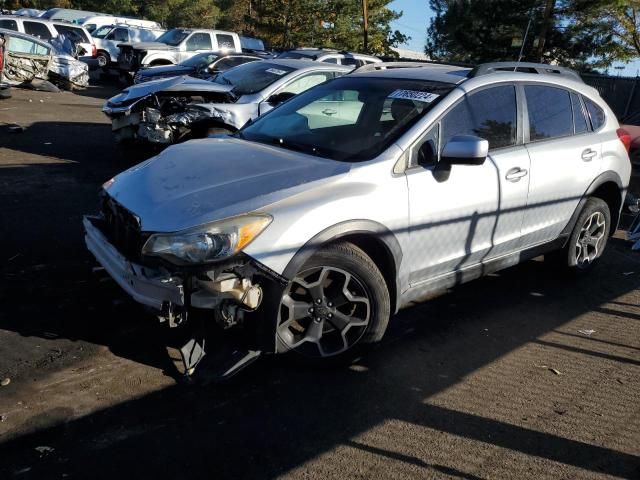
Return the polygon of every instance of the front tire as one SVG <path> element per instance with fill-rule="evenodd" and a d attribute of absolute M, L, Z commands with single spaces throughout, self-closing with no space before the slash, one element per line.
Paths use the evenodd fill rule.
<path fill-rule="evenodd" d="M 611 226 L 611 216 L 609 208 L 605 201 L 596 197 L 591 197 L 586 202 L 578 218 L 567 243 L 564 249 L 549 256 L 552 261 L 562 267 L 574 273 L 580 274 L 585 273 L 594 268 L 605 249 Z"/>
<path fill-rule="evenodd" d="M 384 279 L 379 269 L 361 249 L 350 243 L 338 243 L 325 246 L 306 262 L 286 288 L 280 302 L 276 332 L 277 353 L 292 352 L 311 362 L 324 364 L 350 359 L 362 350 L 363 346 L 379 341 L 387 328 L 390 315 L 390 296 Z"/>

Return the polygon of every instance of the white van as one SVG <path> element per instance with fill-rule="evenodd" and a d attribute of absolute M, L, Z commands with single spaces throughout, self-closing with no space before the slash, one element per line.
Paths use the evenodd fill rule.
<path fill-rule="evenodd" d="M 115 25 L 126 25 L 134 27 L 141 27 L 143 28 L 160 30 L 162 27 L 160 23 L 153 21 L 136 18 L 106 15 L 97 15 L 93 16 L 89 16 L 76 22 L 86 28 L 88 32 L 92 34 L 95 30 L 104 26 Z"/>
<path fill-rule="evenodd" d="M 160 29 L 144 28 L 121 24 L 115 25 L 107 25 L 96 28 L 92 33 L 93 40 L 96 44 L 98 65 L 103 68 L 113 62 L 117 62 L 119 51 L 118 44 L 125 42 L 135 43 L 138 42 L 155 42 L 166 30 Z"/>
<path fill-rule="evenodd" d="M 80 59 L 86 62 L 88 57 L 95 58 L 97 54 L 96 46 L 92 38 L 84 27 L 63 21 L 52 21 L 39 18 L 23 17 L 11 15 L 0 15 L 0 28 L 11 30 L 34 36 L 44 41 L 49 42 L 54 38 L 61 34 L 68 35 L 71 33 L 78 35 L 81 40 L 78 44 L 85 52 L 80 54 Z"/>

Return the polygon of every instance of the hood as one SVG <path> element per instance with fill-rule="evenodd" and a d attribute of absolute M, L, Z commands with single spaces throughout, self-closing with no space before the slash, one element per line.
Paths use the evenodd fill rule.
<path fill-rule="evenodd" d="M 180 75 L 186 75 L 194 71 L 196 69 L 194 67 L 190 67 L 179 65 L 168 65 L 164 66 L 159 66 L 139 69 L 137 73 L 142 76 L 152 77 L 153 76 L 167 76 L 173 74 L 177 76 Z"/>
<path fill-rule="evenodd" d="M 121 204 L 140 218 L 142 231 L 163 232 L 178 231 L 228 217 L 254 211 L 295 194 L 333 181 L 350 170 L 350 164 L 311 156 L 279 148 L 229 137 L 191 141 L 170 147 L 159 155 L 116 176 L 107 192 Z"/>
<path fill-rule="evenodd" d="M 187 76 L 178 76 L 169 78 L 156 80 L 131 86 L 125 89 L 119 94 L 108 100 L 108 104 L 116 105 L 145 97 L 153 93 L 160 92 L 214 92 L 225 93 L 230 92 L 234 87 L 230 85 L 223 85 Z"/>
<path fill-rule="evenodd" d="M 126 43 L 122 45 L 127 45 L 136 50 L 146 51 L 155 50 L 178 50 L 178 48 L 159 42 L 137 42 L 133 43 Z"/>

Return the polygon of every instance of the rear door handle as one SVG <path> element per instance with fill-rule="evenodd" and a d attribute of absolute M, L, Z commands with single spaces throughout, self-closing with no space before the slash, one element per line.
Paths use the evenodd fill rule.
<path fill-rule="evenodd" d="M 597 152 L 588 148 L 583 151 L 581 156 L 582 160 L 587 162 L 592 160 L 597 154 Z"/>
<path fill-rule="evenodd" d="M 508 181 L 513 182 L 517 182 L 528 174 L 528 172 L 526 169 L 522 169 L 518 167 L 517 167 L 510 169 L 506 174 L 505 179 Z"/>

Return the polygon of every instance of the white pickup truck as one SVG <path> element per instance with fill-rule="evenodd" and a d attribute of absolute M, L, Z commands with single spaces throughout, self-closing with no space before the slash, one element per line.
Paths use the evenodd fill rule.
<path fill-rule="evenodd" d="M 117 44 L 121 51 L 118 57 L 118 66 L 122 73 L 134 74 L 140 67 L 177 64 L 201 52 L 219 51 L 225 53 L 238 52 L 242 51 L 239 37 L 236 33 L 216 30 L 174 28 L 164 33 L 154 42 L 126 43 Z"/>

